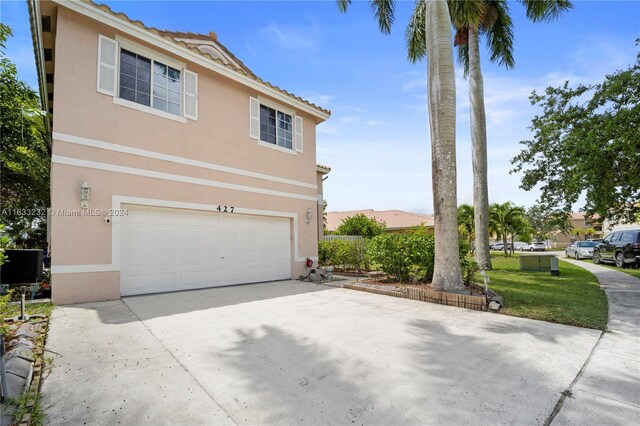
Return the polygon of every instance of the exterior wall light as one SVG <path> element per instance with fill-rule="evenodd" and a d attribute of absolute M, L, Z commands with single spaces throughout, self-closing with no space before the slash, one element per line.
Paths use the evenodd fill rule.
<path fill-rule="evenodd" d="M 306 222 L 308 225 L 311 221 L 313 217 L 313 213 L 311 208 L 308 208 L 306 212 Z"/>
<path fill-rule="evenodd" d="M 84 181 L 80 188 L 81 206 L 81 208 L 85 209 L 89 208 L 89 197 L 91 193 L 91 188 L 88 183 Z"/>

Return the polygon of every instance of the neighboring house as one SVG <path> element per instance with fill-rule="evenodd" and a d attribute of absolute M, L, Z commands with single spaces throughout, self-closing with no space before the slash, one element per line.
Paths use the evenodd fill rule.
<path fill-rule="evenodd" d="M 626 223 L 627 222 L 614 224 L 606 219 L 603 224 L 604 232 L 605 232 L 605 236 L 612 232 L 620 230 L 631 229 L 635 229 L 640 228 L 640 222 Z"/>
<path fill-rule="evenodd" d="M 415 213 L 398 210 L 376 211 L 372 209 L 362 210 L 331 212 L 327 212 L 327 231 L 332 232 L 336 230 L 341 224 L 344 219 L 354 216 L 358 214 L 363 214 L 369 218 L 374 219 L 379 222 L 385 222 L 387 227 L 387 231 L 392 232 L 408 230 L 417 226 L 424 225 L 433 233 L 434 221 L 433 216 L 424 215 Z"/>
<path fill-rule="evenodd" d="M 592 238 L 603 238 L 603 227 L 596 217 L 592 222 L 588 221 L 583 213 L 577 212 L 570 213 L 570 221 L 573 229 L 585 229 L 592 228 L 596 231 L 595 234 L 586 237 L 582 234 L 580 234 L 580 240 Z M 565 233 L 558 231 L 550 238 L 550 245 L 554 248 L 566 248 L 578 239 L 574 233 Z"/>
<path fill-rule="evenodd" d="M 317 240 L 322 228 L 322 177 L 331 169 L 316 165 L 316 125 L 329 118 L 330 112 L 260 79 L 218 41 L 215 33 L 198 34 L 157 30 L 90 1 L 28 1 L 43 107 L 52 114 L 52 151 L 50 241 L 54 303 L 70 303 L 116 299 L 129 295 L 294 278 L 304 273 L 306 257 L 317 259 Z"/>

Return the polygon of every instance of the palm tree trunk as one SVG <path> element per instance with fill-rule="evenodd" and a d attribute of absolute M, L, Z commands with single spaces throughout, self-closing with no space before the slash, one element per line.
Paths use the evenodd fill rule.
<path fill-rule="evenodd" d="M 435 254 L 433 279 L 432 284 L 433 288 L 443 290 L 455 290 L 464 288 L 460 266 L 457 215 L 455 125 L 456 127 L 456 100 L 451 23 L 447 2 L 443 0 L 428 0 L 426 4 L 425 23 L 426 50 L 428 66 L 427 76 L 428 103 L 432 159 L 432 176 L 434 211 Z"/>
<path fill-rule="evenodd" d="M 508 255 L 508 242 L 506 228 L 503 232 L 503 244 L 504 256 L 507 257 Z"/>
<path fill-rule="evenodd" d="M 515 250 L 514 243 L 514 234 L 512 231 L 511 236 L 511 254 L 509 255 L 513 255 Z"/>
<path fill-rule="evenodd" d="M 469 31 L 468 47 L 469 51 L 469 91 L 471 119 L 472 160 L 473 176 L 473 195 L 475 238 L 475 259 L 480 269 L 492 269 L 489 247 L 489 211 L 488 192 L 486 122 L 484 100 L 483 80 L 480 63 L 478 27 L 470 26 Z"/>

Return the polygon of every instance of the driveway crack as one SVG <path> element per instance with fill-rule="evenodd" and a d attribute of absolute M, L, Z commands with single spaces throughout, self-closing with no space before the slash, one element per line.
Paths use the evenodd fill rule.
<path fill-rule="evenodd" d="M 562 408 L 567 397 L 572 397 L 572 391 L 588 365 L 601 341 L 606 332 L 607 331 L 602 331 L 598 339 L 581 368 L 574 379 L 570 384 L 561 394 L 561 396 L 558 401 L 552 412 L 549 416 L 544 422 L 544 426 L 549 426 L 553 421 Z"/>
<path fill-rule="evenodd" d="M 135 317 L 164 349 L 182 368 L 206 394 L 227 416 L 236 426 L 239 424 L 236 421 L 229 413 L 215 398 L 204 386 L 186 367 L 163 343 L 153 332 L 141 318 L 131 308 L 127 303 L 125 299 L 121 299 L 123 303 L 127 308 Z"/>

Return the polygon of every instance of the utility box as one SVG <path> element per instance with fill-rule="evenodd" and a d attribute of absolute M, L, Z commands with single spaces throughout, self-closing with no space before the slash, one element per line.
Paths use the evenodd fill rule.
<path fill-rule="evenodd" d="M 552 254 L 539 254 L 535 255 L 521 255 L 519 258 L 519 269 L 522 271 L 551 272 L 552 268 L 552 259 L 555 260 L 555 264 L 557 269 L 557 260 L 556 255 Z"/>

